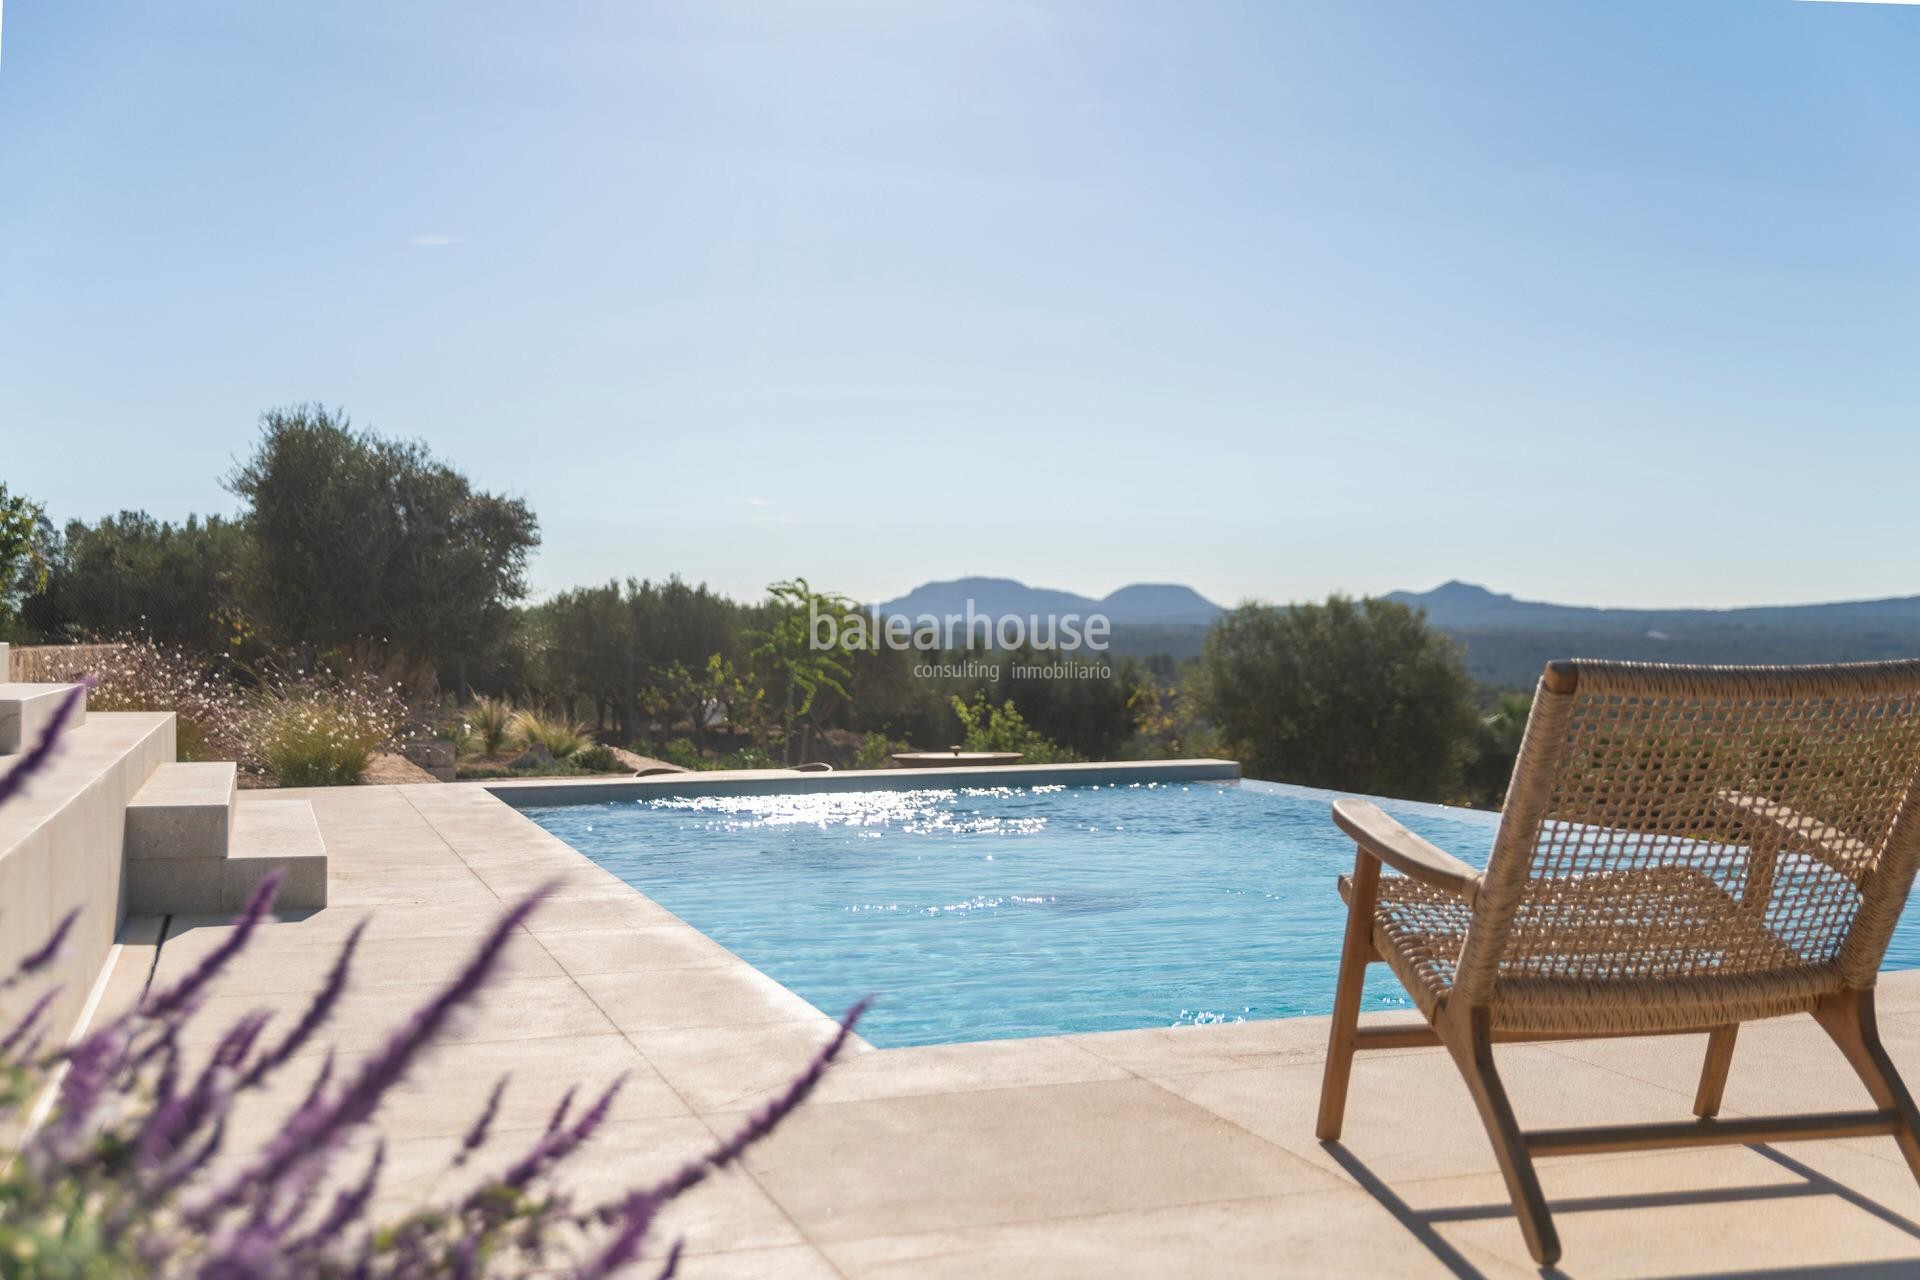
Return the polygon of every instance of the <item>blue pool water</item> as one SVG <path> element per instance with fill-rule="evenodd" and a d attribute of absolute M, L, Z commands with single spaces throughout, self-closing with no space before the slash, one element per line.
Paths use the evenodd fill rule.
<path fill-rule="evenodd" d="M 898 791 L 726 798 L 670 798 L 527 809 L 527 816 L 818 1007 L 837 1014 L 867 992 L 878 997 L 861 1030 L 876 1045 L 890 1046 L 1323 1013 L 1330 1009 L 1344 912 L 1333 880 L 1352 867 L 1353 848 L 1328 819 L 1329 793 L 1255 783 L 1141 783 L 1097 786 Z M 1387 809 L 1415 830 L 1475 863 L 1484 861 L 1496 820 L 1490 814 L 1387 802 Z M 1404 1005 L 1405 996 L 1382 968 L 1367 992 L 1372 1008 Z"/>
<path fill-rule="evenodd" d="M 727 798 L 668 798 L 526 809 L 530 818 L 821 1009 L 836 1015 L 866 993 L 877 997 L 860 1030 L 880 1047 L 1326 1013 L 1331 1007 L 1344 914 L 1334 878 L 1352 867 L 1353 847 L 1328 818 L 1334 793 L 1256 782 L 896 791 Z M 1498 818 L 1490 813 L 1380 800 L 1404 824 L 1473 865 L 1484 865 Z M 1409 1001 L 1384 966 L 1375 966 L 1365 997 L 1369 1009 L 1405 1007 Z M 1903 923 L 1889 965 L 1920 964 L 1920 931 Z"/>

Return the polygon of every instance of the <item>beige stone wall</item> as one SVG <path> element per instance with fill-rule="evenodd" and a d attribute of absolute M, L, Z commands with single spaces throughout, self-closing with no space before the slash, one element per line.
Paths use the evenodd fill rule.
<path fill-rule="evenodd" d="M 72 907 L 81 906 L 82 913 L 51 976 L 61 989 L 55 1005 L 55 1026 L 62 1037 L 73 1027 L 109 954 L 125 912 L 123 861 L 124 811 L 128 801 L 159 765 L 175 758 L 174 719 L 172 712 L 89 713 L 85 723 L 66 735 L 58 756 L 0 813 L 0 972 L 11 972 L 18 959 L 43 944 L 54 924 Z M 45 988 L 35 983 L 0 996 L 0 1023 L 8 1026 Z"/>
<path fill-rule="evenodd" d="M 116 644 L 91 645 L 40 645 L 30 646 L 12 645 L 5 670 L 0 670 L 0 682 L 37 683 L 55 683 L 72 681 L 94 669 L 104 659 L 122 647 Z M 0 651 L 5 651 L 9 646 L 0 645 Z"/>

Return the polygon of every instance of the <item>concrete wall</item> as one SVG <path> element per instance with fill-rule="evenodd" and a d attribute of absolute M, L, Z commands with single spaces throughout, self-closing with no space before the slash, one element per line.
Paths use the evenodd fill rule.
<path fill-rule="evenodd" d="M 175 759 L 174 715 L 169 712 L 89 713 L 85 722 L 64 736 L 58 755 L 13 801 L 0 808 L 0 973 L 11 972 L 19 958 L 42 945 L 59 919 L 75 905 L 83 909 L 51 978 L 61 988 L 54 1010 L 57 1035 L 64 1037 L 76 1021 L 110 951 L 125 913 L 123 846 L 126 804 L 159 765 Z M 8 1026 L 45 988 L 34 982 L 0 996 L 0 1025 Z"/>

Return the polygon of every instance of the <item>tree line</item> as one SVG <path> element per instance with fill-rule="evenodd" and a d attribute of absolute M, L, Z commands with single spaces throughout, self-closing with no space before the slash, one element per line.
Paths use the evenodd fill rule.
<path fill-rule="evenodd" d="M 1015 671 L 1047 661 L 1035 652 L 989 654 L 995 675 L 929 679 L 913 674 L 931 655 L 885 647 L 819 653 L 804 642 L 808 608 L 850 611 L 854 606 L 799 579 L 773 583 L 763 599 L 742 602 L 671 575 L 576 587 L 530 602 L 526 568 L 540 541 L 538 517 L 522 499 L 483 491 L 420 442 L 382 438 L 321 405 L 265 413 L 250 455 L 223 478 L 239 512 L 169 523 L 140 510 L 56 525 L 36 503 L 0 488 L 0 637 L 51 643 L 135 634 L 244 670 L 276 654 L 384 674 L 424 700 L 501 696 L 560 710 L 610 743 L 659 750 L 668 741 L 709 756 L 750 740 L 773 745 L 775 758 L 875 763 L 893 748 L 1012 742 L 1036 758 L 1119 758 L 1222 753 L 1241 760 L 1249 776 L 1412 798 L 1497 804 L 1525 716 L 1525 703 L 1475 686 L 1466 675 L 1460 648 L 1405 605 L 1375 599 L 1277 607 L 1245 605 L 1220 619 L 1197 660 L 1107 660 L 1107 675 L 1053 680 Z"/>

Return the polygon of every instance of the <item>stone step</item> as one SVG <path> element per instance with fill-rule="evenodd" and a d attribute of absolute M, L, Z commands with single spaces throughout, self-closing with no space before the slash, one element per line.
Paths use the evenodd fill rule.
<path fill-rule="evenodd" d="M 15 754 L 36 742 L 62 700 L 73 686 L 65 683 L 22 683 L 0 682 L 0 755 Z M 85 695 L 67 727 L 74 728 L 85 722 Z"/>
<path fill-rule="evenodd" d="M 204 859 L 219 860 L 228 857 L 236 798 L 237 767 L 231 762 L 163 763 L 127 804 L 124 853 L 127 861 Z"/>
<path fill-rule="evenodd" d="M 126 864 L 129 913 L 141 914 L 237 912 L 265 876 L 276 869 L 286 873 L 274 904 L 276 914 L 321 908 L 327 900 L 327 856 L 311 805 L 304 800 L 256 800 L 234 806 L 227 856 L 215 860 L 199 857 L 130 859 Z"/>
<path fill-rule="evenodd" d="M 271 799 L 254 801 L 237 807 L 228 860 L 240 883 L 238 907 L 263 877 L 274 868 L 287 871 L 275 900 L 275 911 L 316 909 L 327 905 L 327 854 L 311 803 L 304 800 Z"/>

